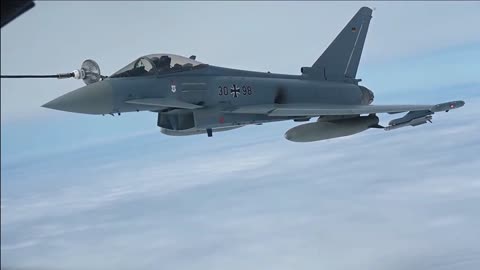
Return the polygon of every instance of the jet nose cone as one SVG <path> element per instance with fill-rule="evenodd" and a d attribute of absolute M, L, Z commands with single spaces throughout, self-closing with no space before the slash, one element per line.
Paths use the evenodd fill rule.
<path fill-rule="evenodd" d="M 102 114 L 111 113 L 113 109 L 112 87 L 108 81 L 100 81 L 77 89 L 55 99 L 41 106 L 43 107 L 58 110 L 70 112 L 90 114 Z"/>

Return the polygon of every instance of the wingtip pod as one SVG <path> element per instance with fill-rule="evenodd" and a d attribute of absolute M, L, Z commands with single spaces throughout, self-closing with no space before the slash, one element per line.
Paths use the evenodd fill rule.
<path fill-rule="evenodd" d="M 465 102 L 461 100 L 457 101 L 455 101 L 447 102 L 435 105 L 430 109 L 430 111 L 435 112 L 448 111 L 450 110 L 459 108 L 464 106 L 465 104 Z"/>

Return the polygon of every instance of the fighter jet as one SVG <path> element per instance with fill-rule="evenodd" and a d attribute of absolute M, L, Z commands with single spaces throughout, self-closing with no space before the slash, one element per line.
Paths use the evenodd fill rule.
<path fill-rule="evenodd" d="M 83 63 L 82 68 L 66 74 L 58 74 L 58 78 L 71 77 L 84 80 L 87 85 L 57 98 L 43 105 L 47 108 L 78 113 L 100 115 L 118 115 L 129 112 L 150 111 L 158 115 L 157 124 L 163 134 L 176 136 L 206 134 L 210 137 L 216 132 L 230 130 L 248 125 L 288 120 L 299 122 L 308 122 L 290 129 L 284 135 L 286 139 L 296 142 L 310 142 L 351 135 L 373 128 L 391 130 L 403 127 L 421 125 L 431 121 L 434 113 L 458 108 L 464 106 L 464 101 L 452 101 L 439 104 L 425 105 L 373 105 L 374 93 L 366 87 L 359 84 L 360 80 L 356 76 L 372 13 L 370 8 L 362 7 L 353 17 L 318 59 L 310 67 L 301 67 L 301 75 L 289 75 L 233 69 L 210 65 L 197 61 L 195 56 L 186 57 L 170 54 L 153 54 L 140 57 L 108 77 L 100 75 L 100 69 L 93 60 L 87 60 Z M 384 127 L 379 124 L 378 113 L 405 113 L 402 117 L 390 121 L 388 126 Z M 309 122 L 313 117 L 315 121 Z"/>

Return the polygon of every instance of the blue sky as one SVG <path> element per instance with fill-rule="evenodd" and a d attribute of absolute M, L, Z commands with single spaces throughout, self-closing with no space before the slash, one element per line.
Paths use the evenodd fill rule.
<path fill-rule="evenodd" d="M 480 31 L 476 25 L 480 6 L 478 2 L 363 3 L 359 2 L 244 3 L 181 3 L 39 2 L 36 7 L 2 29 L 1 67 L 2 73 L 55 73 L 75 69 L 86 57 L 97 60 L 105 74 L 109 75 L 141 54 L 168 52 L 185 55 L 196 54 L 200 61 L 222 66 L 298 74 L 301 66 L 310 66 L 360 6 L 376 7 L 359 71 L 363 84 L 374 91 L 377 104 L 430 103 L 461 99 L 467 102 L 463 109 L 434 115 L 434 124 L 388 132 L 371 130 L 350 137 L 308 144 L 291 143 L 283 138 L 284 131 L 296 124 L 289 122 L 247 127 L 213 136 L 168 137 L 161 134 L 156 126 L 156 116 L 149 112 L 125 114 L 119 117 L 78 115 L 39 108 L 48 100 L 81 86 L 82 82 L 72 80 L 18 81 L 2 80 L 1 159 L 2 192 L 1 237 L 2 269 L 153 269 L 164 268 L 187 269 L 261 268 L 290 269 L 478 269 L 480 265 L 480 221 L 476 207 L 480 203 L 479 148 Z M 392 117 L 381 115 L 382 124 Z"/>

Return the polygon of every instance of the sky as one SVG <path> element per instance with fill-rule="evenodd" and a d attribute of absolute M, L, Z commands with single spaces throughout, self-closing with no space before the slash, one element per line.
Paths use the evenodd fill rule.
<path fill-rule="evenodd" d="M 467 104 L 461 109 L 434 115 L 433 124 L 391 131 L 371 130 L 349 137 L 304 144 L 288 142 L 282 135 L 296 123 L 286 122 L 246 127 L 213 136 L 168 137 L 158 131 L 155 114 L 147 112 L 124 114 L 119 117 L 82 115 L 45 109 L 40 106 L 51 99 L 82 86 L 84 82 L 73 80 L 1 80 L 1 269 L 226 269 L 458 269 L 480 269 L 480 219 L 477 207 L 480 203 L 480 136 L 479 117 L 480 109 L 480 30 L 478 26 L 479 2 L 197 2 L 37 2 L 36 7 L 1 29 L 1 74 L 68 72 L 79 67 L 83 60 L 90 58 L 98 62 L 103 74 L 109 75 L 141 55 L 163 52 L 197 56 L 197 60 L 213 65 L 299 75 L 301 66 L 310 66 L 361 6 L 375 7 L 358 74 L 363 84 L 375 92 L 375 104 L 421 104 L 463 99 Z M 381 123 L 386 124 L 393 116 L 380 115 Z"/>

